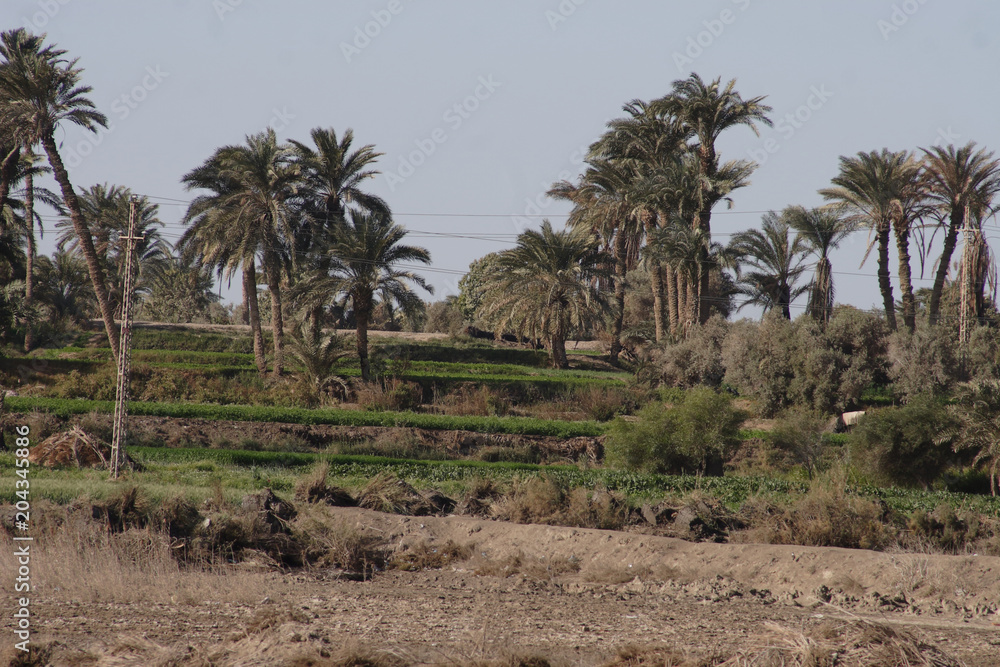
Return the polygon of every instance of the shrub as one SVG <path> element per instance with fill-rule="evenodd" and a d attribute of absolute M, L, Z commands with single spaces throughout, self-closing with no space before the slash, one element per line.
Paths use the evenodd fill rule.
<path fill-rule="evenodd" d="M 390 378 L 383 381 L 366 384 L 357 391 L 357 399 L 360 406 L 369 411 L 412 411 L 421 406 L 423 391 L 419 384 L 404 381 L 394 378 Z"/>
<path fill-rule="evenodd" d="M 730 397 L 707 388 L 695 388 L 685 393 L 683 401 L 668 409 L 661 403 L 651 403 L 638 412 L 638 421 L 615 420 L 611 425 L 605 445 L 607 461 L 613 466 L 627 469 L 666 473 L 691 472 L 720 474 L 722 464 L 739 443 L 739 428 L 746 415 L 734 408 Z"/>
<path fill-rule="evenodd" d="M 637 401 L 635 394 L 624 388 L 614 387 L 587 386 L 578 388 L 572 393 L 570 400 L 584 412 L 589 418 L 601 422 L 609 421 L 622 414 L 629 414 L 635 410 Z"/>
<path fill-rule="evenodd" d="M 703 325 L 692 328 L 687 338 L 674 345 L 668 345 L 655 357 L 660 369 L 662 381 L 665 385 L 685 388 L 700 385 L 716 387 L 721 384 L 726 372 L 722 357 L 722 347 L 731 325 L 720 316 L 715 315 Z"/>
<path fill-rule="evenodd" d="M 921 325 L 912 334 L 903 329 L 891 335 L 889 347 L 890 374 L 896 394 L 908 401 L 921 394 L 944 395 L 962 378 L 961 362 L 956 355 L 959 346 L 955 334 L 946 327 Z"/>
<path fill-rule="evenodd" d="M 771 432 L 771 442 L 774 448 L 783 454 L 789 463 L 802 466 L 812 478 L 822 464 L 826 448 L 824 444 L 824 433 L 829 419 L 819 412 L 802 409 L 794 409 L 785 413 L 775 424 Z"/>
<path fill-rule="evenodd" d="M 723 362 L 726 369 L 725 382 L 734 386 L 743 394 L 751 395 L 758 400 L 761 413 L 765 416 L 771 416 L 790 404 L 789 390 L 795 375 L 792 360 L 795 347 L 792 323 L 786 320 L 778 313 L 768 313 L 759 325 L 745 320 L 732 324 L 723 343 L 722 352 Z"/>
<path fill-rule="evenodd" d="M 916 397 L 904 406 L 897 408 L 884 408 L 868 412 L 851 433 L 849 442 L 851 461 L 857 469 L 879 482 L 907 486 L 920 486 L 926 489 L 940 476 L 955 458 L 950 435 L 955 431 L 954 418 L 941 401 L 927 393 Z"/>

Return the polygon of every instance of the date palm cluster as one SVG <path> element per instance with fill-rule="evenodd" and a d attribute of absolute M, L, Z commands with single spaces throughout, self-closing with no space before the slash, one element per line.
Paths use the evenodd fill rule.
<path fill-rule="evenodd" d="M 380 155 L 371 144 L 352 150 L 353 132 L 316 128 L 311 133 L 311 143 L 279 142 L 272 129 L 246 137 L 245 144 L 222 146 L 181 180 L 195 196 L 183 218 L 188 227 L 174 249 L 164 240 L 157 205 L 123 187 L 104 183 L 78 192 L 71 182 L 56 139 L 57 128 L 74 124 L 94 133 L 109 124 L 87 96 L 92 88 L 80 84 L 82 69 L 61 50 L 21 28 L 0 34 L 0 237 L 0 252 L 9 286 L 15 277 L 24 277 L 24 313 L 30 321 L 33 301 L 44 292 L 47 304 L 72 315 L 84 312 L 90 299 L 102 318 L 114 358 L 120 355 L 115 316 L 121 312 L 125 257 L 119 238 L 126 234 L 130 207 L 134 201 L 140 288 L 170 287 L 187 295 L 167 307 L 198 307 L 198 300 L 211 301 L 212 273 L 228 277 L 241 273 L 245 311 L 253 332 L 256 363 L 262 374 L 266 365 L 257 288 L 259 278 L 267 286 L 273 345 L 273 372 L 281 374 L 284 362 L 285 312 L 306 312 L 311 326 L 306 338 L 324 346 L 320 333 L 324 325 L 354 322 L 363 377 L 369 379 L 367 329 L 377 305 L 412 313 L 422 304 L 409 285 L 431 289 L 411 268 L 431 261 L 426 249 L 401 244 L 406 231 L 394 222 L 387 202 L 362 190 L 363 182 L 379 173 L 372 168 Z M 35 224 L 42 222 L 34 207 L 41 200 L 60 212 L 58 251 L 52 259 L 35 257 Z M 51 172 L 60 188 L 59 195 L 34 186 L 34 177 Z M 27 321 L 25 347 L 32 346 L 32 322 Z M 48 168 L 38 164 L 38 147 L 47 159 Z"/>

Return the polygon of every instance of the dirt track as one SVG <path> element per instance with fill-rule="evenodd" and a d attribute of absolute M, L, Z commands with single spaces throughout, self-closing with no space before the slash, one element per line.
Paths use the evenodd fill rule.
<path fill-rule="evenodd" d="M 38 639 L 57 639 L 54 664 L 174 664 L 281 665 L 298 655 L 336 654 L 345 644 L 388 652 L 416 664 L 468 664 L 474 660 L 519 654 L 543 655 L 556 664 L 600 665 L 624 645 L 671 645 L 691 655 L 728 655 L 759 642 L 766 621 L 796 631 L 816 631 L 821 626 L 862 618 L 906 629 L 971 666 L 998 665 L 1000 652 L 1000 558 L 889 554 L 838 549 L 699 543 L 607 531 L 503 523 L 460 517 L 412 518 L 354 509 L 330 509 L 331 516 L 384 536 L 394 548 L 406 550 L 422 543 L 476 544 L 473 557 L 438 570 L 418 572 L 388 571 L 367 582 L 348 581 L 322 569 L 298 574 L 268 574 L 245 602 L 214 602 L 211 587 L 203 589 L 203 598 L 144 605 L 64 600 L 56 590 L 36 597 Z M 219 578 L 216 587 L 230 587 L 233 579 Z"/>

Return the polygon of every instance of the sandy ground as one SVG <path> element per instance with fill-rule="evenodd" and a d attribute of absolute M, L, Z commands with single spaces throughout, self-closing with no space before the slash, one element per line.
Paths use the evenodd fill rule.
<path fill-rule="evenodd" d="M 600 665 L 624 646 L 670 646 L 692 656 L 727 655 L 760 643 L 768 622 L 792 631 L 817 632 L 824 627 L 866 619 L 906 631 L 971 667 L 1000 665 L 1000 558 L 882 553 L 839 549 L 703 543 L 609 531 L 512 524 L 461 517 L 404 517 L 351 508 L 328 509 L 332 517 L 383 537 L 401 553 L 420 545 L 474 545 L 472 557 L 437 570 L 381 572 L 369 581 L 351 581 L 330 570 L 258 573 L 244 601 L 219 602 L 230 595 L 234 577 L 221 577 L 199 589 L 199 594 L 149 604 L 76 600 L 49 589 L 34 601 L 36 640 L 53 642 L 52 665 L 248 665 L 319 664 L 349 647 L 396 656 L 408 664 L 466 664 L 514 655 L 540 655 L 559 665 Z M 10 558 L 10 541 L 6 541 L 2 558 Z"/>

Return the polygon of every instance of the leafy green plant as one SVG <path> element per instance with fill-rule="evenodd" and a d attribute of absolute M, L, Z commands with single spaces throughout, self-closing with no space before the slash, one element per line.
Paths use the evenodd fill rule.
<path fill-rule="evenodd" d="M 695 388 L 685 393 L 684 400 L 669 409 L 658 403 L 651 403 L 638 412 L 638 421 L 615 420 L 609 431 L 605 446 L 607 462 L 616 467 L 653 472 L 677 472 L 720 473 L 722 464 L 739 443 L 739 426 L 746 416 L 733 406 L 731 398 L 707 388 Z"/>

